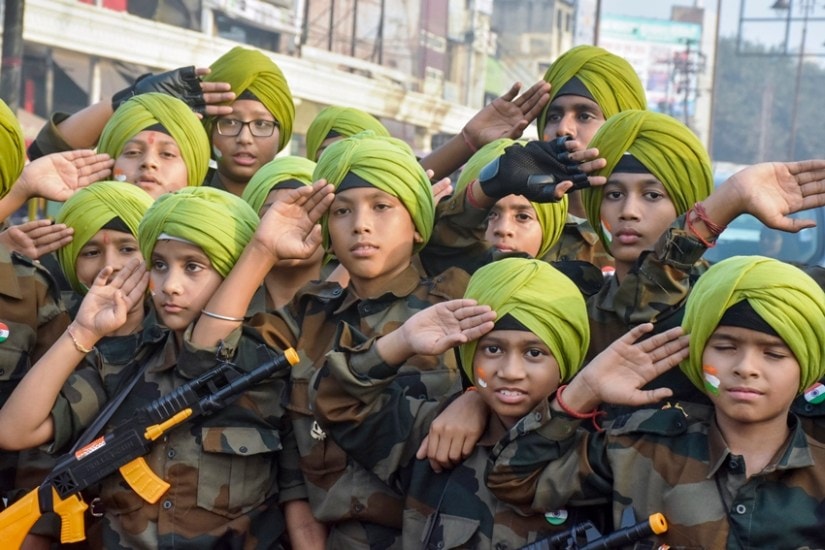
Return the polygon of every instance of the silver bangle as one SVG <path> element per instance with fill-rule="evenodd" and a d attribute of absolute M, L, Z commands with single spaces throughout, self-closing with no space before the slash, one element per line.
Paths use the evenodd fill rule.
<path fill-rule="evenodd" d="M 201 312 L 203 315 L 220 320 L 234 322 L 244 322 L 246 317 L 233 317 L 222 315 L 215 313 L 202 309 Z"/>

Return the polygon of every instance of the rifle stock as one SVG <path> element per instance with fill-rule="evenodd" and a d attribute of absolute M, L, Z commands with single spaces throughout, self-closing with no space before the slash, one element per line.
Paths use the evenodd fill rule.
<path fill-rule="evenodd" d="M 143 457 L 150 452 L 153 441 L 190 417 L 211 414 L 225 407 L 229 400 L 283 368 L 296 364 L 300 360 L 296 351 L 290 348 L 247 373 L 240 373 L 230 364 L 224 363 L 151 403 L 137 412 L 133 418 L 75 452 L 63 456 L 43 483 L 0 513 L 0 539 L 5 547 L 19 548 L 34 523 L 46 512 L 55 512 L 61 517 L 61 542 L 66 543 L 85 540 L 84 513 L 88 507 L 79 494 L 83 490 L 118 470 L 133 490 L 148 502 L 155 504 L 170 486 L 151 470 Z"/>

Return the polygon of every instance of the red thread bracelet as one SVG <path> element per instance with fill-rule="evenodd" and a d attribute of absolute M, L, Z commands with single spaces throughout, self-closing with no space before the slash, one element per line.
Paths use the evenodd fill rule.
<path fill-rule="evenodd" d="M 463 127 L 461 131 L 462 132 L 460 132 L 465 144 L 471 151 L 471 152 L 475 153 L 478 151 L 478 147 L 472 144 Z"/>
<path fill-rule="evenodd" d="M 568 415 L 577 419 L 591 419 L 594 427 L 599 432 L 603 431 L 602 427 L 598 425 L 597 419 L 602 416 L 606 416 L 606 412 L 596 409 L 589 413 L 580 413 L 569 408 L 564 402 L 562 398 L 563 390 L 567 388 L 567 383 L 558 387 L 556 391 L 556 401 L 560 408 Z"/>
<path fill-rule="evenodd" d="M 703 204 L 700 202 L 696 202 L 693 207 L 693 209 L 697 215 L 698 218 L 703 222 L 710 232 L 716 236 L 719 236 L 728 226 L 718 224 L 709 219 L 709 218 Z"/>
<path fill-rule="evenodd" d="M 704 246 L 709 249 L 715 247 L 716 243 L 708 241 L 700 235 L 693 225 L 691 221 L 691 213 L 695 210 L 691 209 L 687 212 L 685 219 L 687 228 L 702 244 Z M 699 216 L 697 212 L 697 217 Z"/>

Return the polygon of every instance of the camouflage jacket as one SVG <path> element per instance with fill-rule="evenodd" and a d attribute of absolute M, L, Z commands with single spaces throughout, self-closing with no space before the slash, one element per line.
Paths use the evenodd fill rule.
<path fill-rule="evenodd" d="M 299 292 L 290 307 L 272 314 L 256 315 L 250 322 L 251 327 L 260 331 L 267 344 L 277 349 L 292 345 L 298 350 L 302 361 L 292 368 L 289 405 L 310 504 L 315 517 L 330 527 L 328 548 L 390 547 L 398 544 L 401 525 L 403 498 L 401 493 L 351 459 L 316 422 L 310 394 L 316 373 L 321 370 L 343 322 L 353 326 L 368 338 L 377 337 L 393 330 L 416 312 L 433 304 L 462 296 L 468 280 L 466 272 L 454 269 L 432 279 L 423 278 L 419 270 L 412 265 L 391 283 L 384 294 L 374 299 L 362 299 L 349 288 L 345 289 L 334 283 L 311 283 Z M 451 353 L 442 358 L 430 358 L 412 362 L 400 369 L 396 383 L 411 395 L 433 397 L 453 394 L 460 386 L 455 357 Z"/>
<path fill-rule="evenodd" d="M 483 478 L 491 448 L 505 429 L 496 417 L 491 417 L 486 435 L 477 444 L 473 453 L 458 466 L 441 474 L 434 473 L 426 460 L 416 460 L 415 453 L 426 435 L 431 422 L 453 396 L 430 399 L 408 394 L 394 382 L 400 367 L 387 365 L 376 352 L 373 338 L 368 338 L 349 325 L 343 325 L 334 351 L 329 353 L 324 373 L 317 381 L 316 414 L 322 424 L 347 453 L 379 478 L 405 496 L 403 520 L 403 548 L 471 548 L 475 549 L 518 548 L 543 536 L 552 528 L 542 514 L 525 514 L 494 497 L 486 487 Z"/>
<path fill-rule="evenodd" d="M 216 414 L 191 419 L 157 440 L 146 460 L 151 469 L 172 486 L 155 505 L 146 502 L 115 474 L 104 479 L 99 490 L 105 513 L 102 524 L 102 546 L 106 548 L 281 548 L 286 525 L 278 503 L 306 497 L 288 417 L 284 405 L 289 371 L 283 371 L 248 391 Z M 129 420 L 132 412 L 216 366 L 216 350 L 195 349 L 186 342 L 179 352 L 173 333 L 154 323 L 154 315 L 148 316 L 141 334 L 106 339 L 68 379 L 52 411 L 55 424 L 54 451 L 74 441 L 108 401 L 146 364 L 145 371 L 106 426 L 118 426 Z M 226 349 L 240 369 L 246 372 L 258 364 L 256 335 L 235 333 L 225 340 Z"/>
<path fill-rule="evenodd" d="M 730 452 L 717 428 L 710 407 L 702 418 L 671 408 L 667 410 L 642 410 L 619 419 L 605 432 L 594 434 L 576 428 L 578 422 L 558 413 L 540 423 L 511 430 L 512 439 L 503 441 L 493 451 L 492 466 L 487 479 L 490 489 L 502 500 L 530 506 L 535 510 L 554 509 L 571 502 L 612 499 L 616 525 L 623 506 L 632 506 L 638 519 L 660 511 L 666 517 L 669 530 L 654 541 L 672 548 L 740 549 L 749 548 L 823 548 L 822 528 L 825 505 L 825 446 L 807 437 L 794 416 L 789 417 L 792 435 L 763 471 L 748 479 L 743 458 Z"/>
<path fill-rule="evenodd" d="M 62 334 L 70 321 L 60 298 L 60 294 L 49 273 L 36 262 L 15 252 L 11 253 L 4 247 L 0 246 L 0 406 L 4 404 L 20 380 L 30 368 Z M 0 451 L 0 492 L 4 497 L 14 487 L 18 453 Z"/>
<path fill-rule="evenodd" d="M 613 266 L 614 262 L 612 257 L 604 248 L 597 234 L 590 224 L 587 219 L 568 214 L 562 234 L 558 242 L 546 253 L 542 259 L 549 262 L 568 261 L 578 260 L 587 262 L 600 268 Z"/>

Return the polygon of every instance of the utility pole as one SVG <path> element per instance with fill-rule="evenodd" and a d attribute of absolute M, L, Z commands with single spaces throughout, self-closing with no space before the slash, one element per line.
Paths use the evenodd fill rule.
<path fill-rule="evenodd" d="M 2 64 L 0 71 L 0 96 L 15 114 L 20 104 L 20 93 L 22 77 L 23 43 L 23 24 L 24 0 L 5 0 L 3 27 Z"/>

